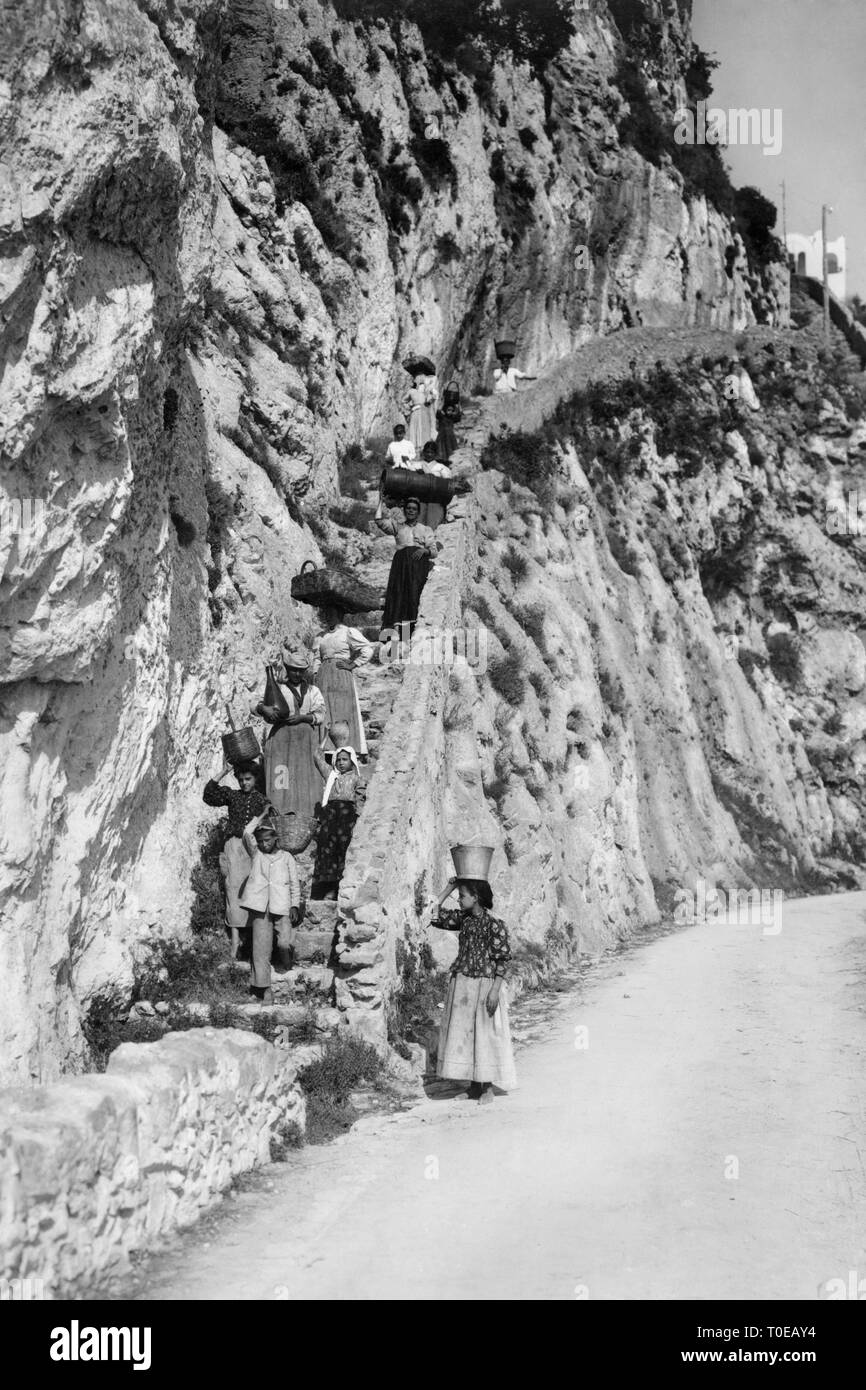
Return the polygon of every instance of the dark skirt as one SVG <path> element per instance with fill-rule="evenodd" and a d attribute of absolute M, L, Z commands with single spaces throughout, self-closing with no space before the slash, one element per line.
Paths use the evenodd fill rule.
<path fill-rule="evenodd" d="M 350 843 L 357 816 L 354 801 L 329 801 L 319 812 L 320 829 L 317 838 L 317 848 L 313 876 L 314 883 L 338 883 L 343 875 L 346 854 Z"/>
<path fill-rule="evenodd" d="M 420 546 L 398 548 L 392 561 L 386 593 L 382 624 L 382 629 L 393 628 L 404 622 L 414 623 L 417 619 L 421 595 L 432 566 L 432 560 L 428 552 Z"/>
<path fill-rule="evenodd" d="M 450 457 L 458 449 L 458 440 L 452 421 L 445 413 L 440 411 L 437 415 L 437 457 L 446 463 Z"/>

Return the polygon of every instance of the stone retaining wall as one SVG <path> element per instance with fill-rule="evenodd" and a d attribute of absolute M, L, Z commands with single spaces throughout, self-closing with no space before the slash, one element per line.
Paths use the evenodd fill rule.
<path fill-rule="evenodd" d="M 418 933 L 419 909 L 442 884 L 433 882 L 434 875 L 451 873 L 448 846 L 470 824 L 453 805 L 453 743 L 443 715 L 455 681 L 473 678 L 464 660 L 457 665 L 408 663 L 382 744 L 366 804 L 350 848 L 339 896 L 336 1001 L 354 1027 L 377 1044 L 387 1035 L 387 1006 L 397 979 L 396 944 Z M 417 652 L 425 631 L 459 630 L 462 623 L 462 596 L 475 559 L 474 498 L 457 498 L 449 505 L 449 520 L 436 531 L 443 546 L 423 593 L 412 652 Z M 475 779 L 473 825 L 483 825 L 488 814 L 478 773 Z"/>
<path fill-rule="evenodd" d="M 289 1053 L 246 1031 L 205 1028 L 169 1035 L 154 1044 L 124 1044 L 111 1055 L 107 1072 L 65 1079 L 47 1087 L 0 1090 L 0 1279 L 41 1279 L 45 1297 L 62 1297 L 103 1287 L 107 1279 L 124 1271 L 129 1254 L 180 1228 L 187 1227 L 224 1192 L 236 1175 L 270 1160 L 270 1137 L 291 1121 L 304 1129 L 305 1101 L 297 1082 L 298 1068 L 308 1060 L 304 1049 Z"/>

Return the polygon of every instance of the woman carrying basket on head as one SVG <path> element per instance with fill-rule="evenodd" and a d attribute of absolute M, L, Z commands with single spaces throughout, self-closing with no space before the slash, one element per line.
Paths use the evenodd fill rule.
<path fill-rule="evenodd" d="M 327 736 L 324 746 L 326 752 L 332 751 L 333 743 L 330 731 L 338 724 L 348 729 L 348 734 L 340 741 L 351 746 L 361 758 L 367 758 L 367 747 L 357 690 L 353 673 L 357 668 L 370 662 L 374 648 L 360 630 L 346 624 L 341 609 L 332 604 L 321 607 L 320 611 L 325 630 L 316 643 L 317 669 L 313 680 L 325 699 Z"/>

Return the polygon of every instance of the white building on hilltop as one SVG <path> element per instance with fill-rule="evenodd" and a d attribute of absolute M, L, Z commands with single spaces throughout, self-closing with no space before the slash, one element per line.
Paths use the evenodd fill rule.
<path fill-rule="evenodd" d="M 785 239 L 794 273 L 807 275 L 820 281 L 823 277 L 822 258 L 822 233 L 818 231 L 809 237 L 796 233 L 789 233 Z M 827 242 L 828 282 L 831 293 L 844 303 L 846 296 L 846 245 L 844 235 Z"/>

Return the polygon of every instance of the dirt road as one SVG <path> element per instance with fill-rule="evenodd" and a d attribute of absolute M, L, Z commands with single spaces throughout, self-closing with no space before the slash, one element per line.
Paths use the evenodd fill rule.
<path fill-rule="evenodd" d="M 183 1251 L 162 1260 L 142 1297 L 179 1299 L 520 1299 L 815 1298 L 825 1280 L 866 1274 L 866 893 L 785 903 L 779 934 L 766 934 L 760 925 L 696 925 L 607 959 L 574 992 L 556 999 L 537 1038 L 518 1051 L 519 1090 L 483 1108 L 461 1099 L 426 1099 L 408 1113 L 367 1118 L 333 1146 L 305 1150 L 275 1169 L 275 1190 L 242 1196 L 203 1249 L 203 1236 L 186 1240 Z"/>

